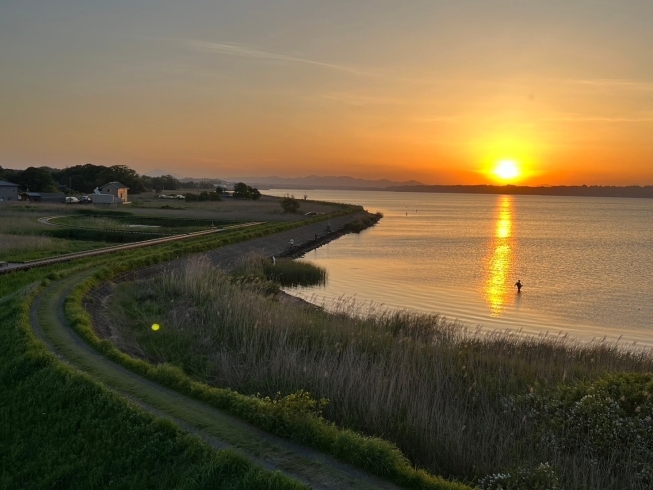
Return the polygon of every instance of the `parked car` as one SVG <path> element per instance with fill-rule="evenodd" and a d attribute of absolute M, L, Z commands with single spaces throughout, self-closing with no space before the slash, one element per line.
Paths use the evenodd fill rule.
<path fill-rule="evenodd" d="M 66 203 L 78 203 L 80 202 L 78 198 L 73 196 L 67 196 L 66 199 Z"/>
<path fill-rule="evenodd" d="M 91 197 L 87 196 L 82 196 L 80 199 L 80 203 L 84 204 L 88 204 L 93 202 L 92 201 Z"/>

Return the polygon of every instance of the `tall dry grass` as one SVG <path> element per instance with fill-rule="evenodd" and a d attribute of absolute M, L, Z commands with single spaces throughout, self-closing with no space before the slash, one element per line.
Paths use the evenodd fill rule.
<path fill-rule="evenodd" d="M 361 309 L 355 302 L 342 301 L 330 315 L 314 307 L 301 307 L 273 301 L 250 287 L 241 288 L 206 261 L 189 261 L 185 268 L 144 282 L 120 285 L 111 309 L 127 337 L 139 344 L 151 361 L 176 363 L 193 375 L 215 385 L 232 388 L 245 393 L 290 393 L 302 388 L 330 400 L 324 416 L 338 424 L 393 440 L 413 462 L 440 474 L 471 480 L 500 471 L 549 463 L 559 472 L 568 489 L 591 483 L 593 488 L 643 488 L 627 469 L 598 464 L 586 454 L 570 454 L 555 447 L 533 443 L 533 423 L 526 410 L 515 410 L 513 400 L 540 387 L 596 379 L 606 372 L 651 372 L 653 361 L 648 353 L 628 353 L 606 344 L 581 345 L 564 338 L 527 338 L 499 333 L 484 335 L 436 315 Z M 149 326 L 155 322 L 163 326 L 158 332 L 152 332 Z"/>
<path fill-rule="evenodd" d="M 40 250 L 49 248 L 53 246 L 55 239 L 49 237 L 43 236 L 9 235 L 7 234 L 0 234 L 0 253 L 9 253 L 17 251 L 30 250 Z"/>

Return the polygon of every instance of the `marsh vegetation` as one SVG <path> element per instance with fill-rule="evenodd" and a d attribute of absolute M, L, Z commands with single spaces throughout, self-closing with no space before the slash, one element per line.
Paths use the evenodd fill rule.
<path fill-rule="evenodd" d="M 253 282 L 262 286 L 266 281 L 286 287 L 320 285 L 326 283 L 327 273 L 326 269 L 306 261 L 281 258 L 273 260 L 257 254 L 244 257 L 238 266 L 229 274 L 236 280 L 247 284 Z M 264 287 L 270 292 L 270 284 Z"/>
<path fill-rule="evenodd" d="M 143 357 L 155 363 L 169 362 L 183 368 L 189 374 L 214 386 L 229 387 L 246 394 L 288 394 L 303 390 L 330 401 L 322 410 L 325 417 L 343 427 L 383 437 L 397 444 L 414 463 L 436 473 L 473 481 L 485 488 L 529 488 L 648 488 L 652 480 L 646 469 L 653 461 L 653 450 L 641 440 L 650 428 L 653 406 L 650 402 L 652 359 L 648 353 L 624 352 L 609 344 L 576 344 L 564 338 L 532 338 L 500 333 L 480 333 L 438 316 L 376 309 L 344 300 L 330 308 L 334 313 L 278 302 L 267 295 L 268 289 L 250 282 L 245 286 L 207 263 L 195 260 L 154 280 L 119 285 L 110 309 L 127 342 Z M 163 326 L 157 333 L 148 328 L 155 322 Z"/>

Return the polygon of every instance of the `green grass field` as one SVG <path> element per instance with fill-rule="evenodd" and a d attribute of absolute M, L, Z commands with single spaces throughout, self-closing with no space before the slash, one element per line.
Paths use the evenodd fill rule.
<path fill-rule="evenodd" d="M 122 270 L 154 263 L 267 234 L 296 224 L 262 225 L 255 229 L 241 230 L 158 246 L 154 249 L 141 249 L 3 275 L 0 284 L 0 346 L 4 354 L 0 357 L 0 421 L 0 488 L 172 488 L 289 489 L 303 487 L 280 474 L 262 470 L 231 451 L 215 451 L 198 439 L 183 432 L 170 423 L 147 414 L 90 379 L 56 360 L 32 334 L 28 312 L 31 299 L 45 285 L 79 271 L 112 263 L 113 269 Z"/>
<path fill-rule="evenodd" d="M 302 213 L 294 215 L 283 214 L 277 197 L 265 196 L 258 201 L 230 199 L 226 202 L 216 202 L 188 203 L 159 199 L 153 194 L 144 194 L 133 197 L 134 206 L 104 207 L 77 204 L 5 203 L 0 207 L 0 261 L 21 262 L 94 249 L 116 244 L 134 242 L 164 236 L 198 231 L 249 221 L 272 222 L 290 222 L 302 220 L 307 211 L 329 213 L 338 212 L 355 207 L 344 205 L 308 201 L 302 203 Z M 39 223 L 38 218 L 57 216 L 52 222 L 63 226 L 56 226 Z M 161 206 L 171 206 L 176 209 L 162 209 Z"/>

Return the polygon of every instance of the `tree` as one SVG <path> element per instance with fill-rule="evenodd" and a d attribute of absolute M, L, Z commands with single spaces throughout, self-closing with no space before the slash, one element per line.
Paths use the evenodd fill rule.
<path fill-rule="evenodd" d="M 136 172 L 136 171 L 124 165 L 115 165 L 104 169 L 99 175 L 100 185 L 113 181 L 118 181 L 127 186 L 132 194 L 137 194 L 145 191 L 145 187 L 141 178 Z"/>
<path fill-rule="evenodd" d="M 300 202 L 293 196 L 287 195 L 281 199 L 280 204 L 283 209 L 285 213 L 298 213 L 300 206 Z"/>
<path fill-rule="evenodd" d="M 164 175 L 157 177 L 150 177 L 145 175 L 140 177 L 146 190 L 155 190 L 156 192 L 165 191 L 176 190 L 181 189 L 182 185 L 180 181 L 170 175 Z"/>
<path fill-rule="evenodd" d="M 251 193 L 249 190 L 249 186 L 242 182 L 240 182 L 236 184 L 235 183 L 234 188 L 233 197 L 236 198 L 251 198 Z"/>
<path fill-rule="evenodd" d="M 235 184 L 234 188 L 233 197 L 240 198 L 256 200 L 260 199 L 261 195 L 258 189 L 249 186 L 242 182 L 238 182 L 240 183 Z"/>
<path fill-rule="evenodd" d="M 56 182 L 48 171 L 41 168 L 29 167 L 19 174 L 15 183 L 19 184 L 24 189 L 34 192 L 55 192 L 59 190 Z"/>

